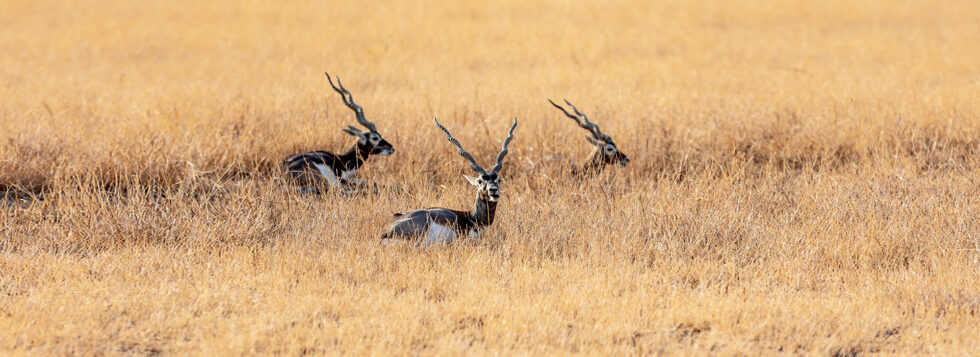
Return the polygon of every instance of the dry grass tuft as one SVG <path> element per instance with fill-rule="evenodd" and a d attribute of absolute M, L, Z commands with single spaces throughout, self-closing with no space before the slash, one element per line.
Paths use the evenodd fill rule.
<path fill-rule="evenodd" d="M 53 354 L 378 353 L 457 354 L 671 353 L 856 355 L 874 352 L 968 354 L 980 349 L 980 142 L 980 2 L 964 1 L 670 2 L 443 1 L 376 3 L 13 1 L 0 6 L 0 197 L 0 352 Z M 430 122 L 437 115 L 481 162 L 489 163 L 512 116 L 521 118 L 504 171 L 503 198 L 496 222 L 482 240 L 423 250 L 378 246 L 378 235 L 392 212 L 429 206 L 470 207 L 473 193 L 460 177 L 467 169 Z M 324 69 L 338 74 L 398 153 L 371 160 L 361 175 L 370 181 L 403 189 L 364 196 L 300 196 L 283 189 L 275 166 L 288 154 L 313 149 L 341 150 L 353 140 L 338 130 L 354 120 L 322 76 Z M 570 162 L 581 163 L 589 152 L 583 133 L 544 100 L 568 98 L 613 136 L 632 163 L 585 181 L 568 178 Z"/>

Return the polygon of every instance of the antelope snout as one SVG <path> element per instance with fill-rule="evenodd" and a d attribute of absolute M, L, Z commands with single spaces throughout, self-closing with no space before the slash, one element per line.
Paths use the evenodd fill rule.
<path fill-rule="evenodd" d="M 499 200 L 500 196 L 498 188 L 489 188 L 488 191 L 488 195 L 491 201 L 495 201 Z"/>

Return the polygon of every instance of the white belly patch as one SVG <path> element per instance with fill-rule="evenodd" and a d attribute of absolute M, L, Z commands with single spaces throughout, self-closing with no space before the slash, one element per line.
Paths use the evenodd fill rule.
<path fill-rule="evenodd" d="M 362 180 L 356 177 L 358 170 L 356 169 L 351 169 L 353 170 L 342 171 L 341 174 L 341 179 L 345 180 L 345 181 L 359 184 L 363 182 Z"/>
<path fill-rule="evenodd" d="M 332 169 L 328 166 L 320 164 L 313 164 L 330 185 L 335 186 L 340 186 L 340 182 L 337 176 L 334 174 Z"/>
<path fill-rule="evenodd" d="M 351 169 L 353 170 L 342 171 L 341 173 L 341 177 L 346 180 L 348 180 L 352 178 L 357 174 L 358 170 L 356 169 Z"/>
<path fill-rule="evenodd" d="M 439 244 L 448 244 L 457 237 L 456 232 L 449 227 L 434 223 L 430 220 L 429 229 L 426 236 L 426 245 Z"/>

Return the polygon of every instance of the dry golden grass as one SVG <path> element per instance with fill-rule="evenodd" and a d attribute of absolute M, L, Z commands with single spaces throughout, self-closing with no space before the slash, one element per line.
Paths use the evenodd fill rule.
<path fill-rule="evenodd" d="M 860 354 L 872 352 L 966 354 L 980 351 L 980 26 L 980 1 L 926 1 L 612 1 L 605 4 L 561 1 L 402 1 L 393 3 L 41 1 L 12 0 L 0 3 L 0 195 L 0 352 L 51 354 L 221 354 L 262 353 L 565 354 L 569 353 Z M 430 122 L 437 115 L 484 164 L 490 161 L 512 116 L 521 118 L 504 171 L 503 195 L 497 221 L 481 240 L 423 250 L 378 246 L 379 235 L 392 212 L 429 206 L 470 207 L 474 192 L 459 176 L 468 169 Z M 339 130 L 353 120 L 321 73 L 337 73 L 398 152 L 391 158 L 371 158 L 361 177 L 406 190 L 370 196 L 301 196 L 283 190 L 275 166 L 287 154 L 314 149 L 341 150 L 353 141 Z M 611 134 L 633 163 L 581 182 L 567 178 L 568 159 L 580 163 L 590 151 L 581 131 L 546 103 L 566 96 Z M 566 160 L 543 160 L 557 152 Z"/>

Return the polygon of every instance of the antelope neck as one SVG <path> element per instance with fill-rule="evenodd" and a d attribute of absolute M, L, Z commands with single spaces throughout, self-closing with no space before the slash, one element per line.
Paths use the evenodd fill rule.
<path fill-rule="evenodd" d="M 362 148 L 357 142 L 356 144 L 346 152 L 338 156 L 344 170 L 358 169 L 364 162 L 370 154 L 370 150 Z"/>
<path fill-rule="evenodd" d="M 478 192 L 474 209 L 469 215 L 475 228 L 481 228 L 493 224 L 497 202 L 491 202 L 488 196 L 481 192 Z"/>
<path fill-rule="evenodd" d="M 603 159 L 601 150 L 595 150 L 587 162 L 583 166 L 583 171 L 588 172 L 596 173 L 600 172 L 604 168 L 606 164 Z"/>

